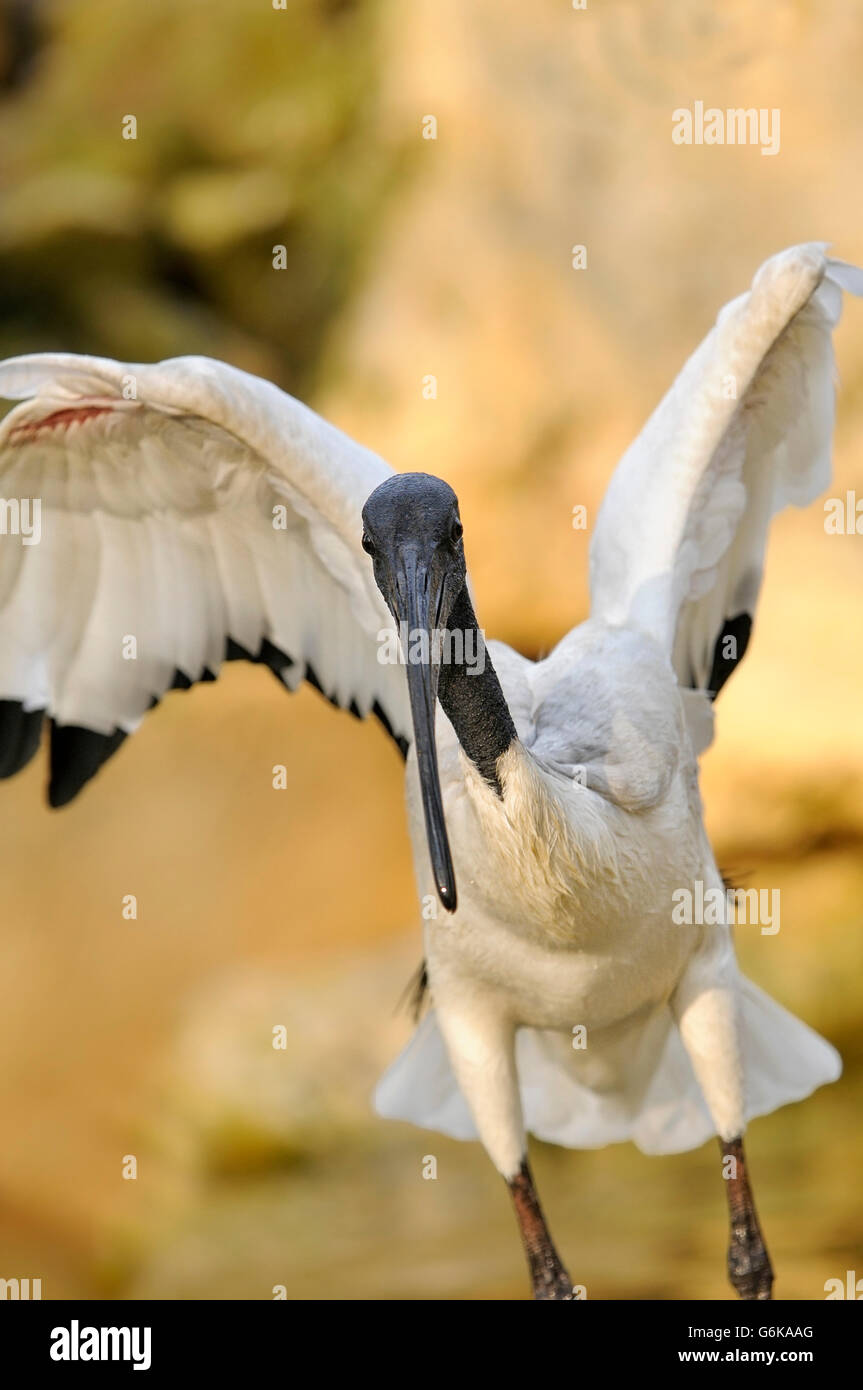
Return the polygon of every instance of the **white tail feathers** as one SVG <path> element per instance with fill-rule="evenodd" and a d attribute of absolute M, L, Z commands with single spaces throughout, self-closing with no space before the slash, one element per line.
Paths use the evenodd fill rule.
<path fill-rule="evenodd" d="M 571 1148 L 593 1148 L 630 1139 L 646 1154 L 674 1153 L 698 1147 L 717 1132 L 669 1010 L 660 1011 L 634 1041 L 631 1082 L 612 1092 L 594 1090 L 578 1079 L 578 1056 L 567 1034 L 524 1028 L 517 1034 L 516 1053 L 523 1113 L 527 1130 L 542 1140 Z M 748 980 L 740 976 L 741 1040 L 744 1059 L 747 1121 L 804 1098 L 821 1085 L 837 1080 L 841 1072 L 841 1058 L 832 1046 Z M 380 1081 L 374 1096 L 376 1112 L 387 1118 L 403 1120 L 464 1140 L 479 1138 L 468 1106 L 457 1084 L 433 1010 L 418 1027 L 411 1041 Z"/>

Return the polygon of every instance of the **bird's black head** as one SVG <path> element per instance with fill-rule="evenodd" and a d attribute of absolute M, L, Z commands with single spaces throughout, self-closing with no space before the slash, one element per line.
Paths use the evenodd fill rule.
<path fill-rule="evenodd" d="M 406 569 L 415 563 L 422 568 L 424 582 L 435 591 L 436 604 L 432 612 L 437 627 L 443 628 L 455 601 L 465 582 L 466 574 L 461 524 L 457 496 L 449 485 L 431 474 L 410 473 L 391 477 L 372 492 L 363 509 L 363 547 L 372 558 L 376 582 L 398 622 L 403 621 L 405 614 L 396 611 L 404 606 Z"/>
<path fill-rule="evenodd" d="M 443 812 L 434 731 L 442 633 L 448 626 L 453 607 L 467 580 L 457 496 L 445 482 L 429 474 L 402 474 L 389 478 L 370 495 L 363 509 L 363 547 L 372 558 L 375 580 L 397 624 L 405 661 L 428 842 L 438 894 L 448 911 L 456 910 L 456 886 Z"/>

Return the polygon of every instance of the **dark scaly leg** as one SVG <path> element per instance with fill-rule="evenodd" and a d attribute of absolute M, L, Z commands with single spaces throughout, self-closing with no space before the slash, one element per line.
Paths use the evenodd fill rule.
<path fill-rule="evenodd" d="M 730 1281 L 740 1298 L 748 1300 L 767 1300 L 772 1299 L 773 1271 L 759 1223 L 747 1172 L 742 1137 L 728 1141 L 719 1140 L 724 1169 L 729 1166 L 731 1170 L 726 1179 L 730 1224 L 730 1236 L 728 1254 L 728 1268 Z M 729 1158 L 734 1160 L 733 1165 L 726 1165 Z"/>
<path fill-rule="evenodd" d="M 528 1262 L 534 1300 L 574 1301 L 572 1284 L 556 1250 L 549 1233 L 528 1164 L 525 1158 L 518 1173 L 508 1182 Z"/>

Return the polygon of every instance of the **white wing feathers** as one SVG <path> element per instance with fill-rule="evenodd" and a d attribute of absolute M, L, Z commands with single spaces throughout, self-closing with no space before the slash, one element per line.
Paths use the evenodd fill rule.
<path fill-rule="evenodd" d="M 292 689 L 306 676 L 342 708 L 379 715 L 403 746 L 410 732 L 405 686 L 400 668 L 378 663 L 378 633 L 392 624 L 359 544 L 362 504 L 390 471 L 387 465 L 271 384 L 206 358 L 185 358 L 142 366 L 49 353 L 0 362 L 0 395 L 23 401 L 0 424 L 0 776 L 12 775 L 34 754 L 44 713 L 51 717 L 51 801 L 70 799 L 166 689 L 212 678 L 227 655 L 263 661 Z M 822 244 L 787 250 L 762 266 L 749 292 L 728 305 L 612 476 L 591 545 L 592 609 L 601 620 L 644 630 L 663 645 L 683 687 L 715 693 L 743 654 L 759 589 L 769 520 L 783 505 L 809 503 L 828 483 L 834 406 L 832 330 L 839 317 L 842 289 L 863 294 L 863 273 L 826 257 Z"/>
<path fill-rule="evenodd" d="M 794 247 L 768 260 L 757 273 L 750 291 L 728 304 L 616 469 L 598 518 L 591 545 L 592 614 L 612 625 L 631 625 L 654 636 L 672 660 L 680 685 L 715 694 L 744 653 L 760 586 L 769 520 L 785 504 L 807 505 L 829 484 L 834 405 L 834 363 L 831 333 L 841 313 L 841 289 L 863 294 L 863 271 L 826 257 L 823 243 Z"/>
<path fill-rule="evenodd" d="M 51 803 L 68 801 L 166 690 L 213 678 L 227 655 L 265 661 L 291 689 L 307 677 L 335 703 L 362 716 L 374 711 L 403 744 L 410 730 L 402 671 L 378 662 L 378 632 L 393 625 L 360 546 L 362 505 L 373 488 L 392 472 L 385 463 L 270 384 L 210 359 L 188 358 L 141 366 L 53 353 L 0 363 L 0 395 L 23 401 L 0 423 L 0 499 L 6 534 L 0 533 L 0 776 L 16 772 L 36 750 L 43 711 L 51 718 Z M 32 521 L 34 499 L 41 504 L 41 537 L 12 534 L 10 502 Z"/>

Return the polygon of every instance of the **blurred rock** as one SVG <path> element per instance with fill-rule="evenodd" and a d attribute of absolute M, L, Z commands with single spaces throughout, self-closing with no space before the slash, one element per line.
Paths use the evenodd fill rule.
<path fill-rule="evenodd" d="M 350 1139 L 370 1126 L 372 1087 L 402 1045 L 406 1030 L 406 989 L 422 948 L 408 932 L 404 940 L 343 957 L 326 968 L 308 969 L 295 981 L 247 966 L 196 991 L 187 1009 L 181 1032 L 170 1058 L 171 1092 L 180 1124 L 186 1125 L 200 1169 L 214 1174 L 247 1173 L 290 1164 Z"/>

